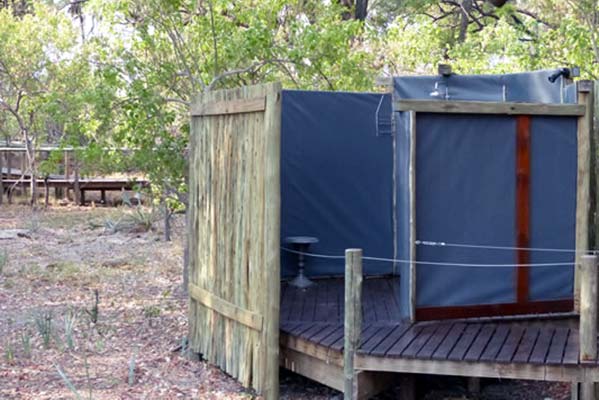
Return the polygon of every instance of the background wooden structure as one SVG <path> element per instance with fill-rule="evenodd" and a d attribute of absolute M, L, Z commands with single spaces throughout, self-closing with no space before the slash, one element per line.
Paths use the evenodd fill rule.
<path fill-rule="evenodd" d="M 190 285 L 189 335 L 191 349 L 269 399 L 278 399 L 278 364 L 343 392 L 346 399 L 367 399 L 394 382 L 403 382 L 402 394 L 406 400 L 414 399 L 414 374 L 432 374 L 477 377 L 571 381 L 584 399 L 593 399 L 595 382 L 599 381 L 599 362 L 588 354 L 596 354 L 596 334 L 587 326 L 596 320 L 596 307 L 586 307 L 597 295 L 597 279 L 586 279 L 584 274 L 597 274 L 596 260 L 576 272 L 585 285 L 573 294 L 582 305 L 580 322 L 574 312 L 551 317 L 531 316 L 455 319 L 451 321 L 407 321 L 402 311 L 408 308 L 412 319 L 416 316 L 415 292 L 416 260 L 412 249 L 410 277 L 362 277 L 361 250 L 347 251 L 345 279 L 317 279 L 311 288 L 300 290 L 280 281 L 280 158 L 281 87 L 271 84 L 201 94 L 191 108 L 190 204 L 189 213 Z M 418 113 L 496 114 L 517 116 L 523 155 L 518 165 L 528 171 L 529 118 L 536 115 L 557 115 L 578 118 L 577 227 L 577 249 L 584 253 L 589 244 L 581 239 L 589 234 L 587 225 L 595 209 L 589 211 L 588 204 L 592 196 L 590 172 L 596 167 L 591 156 L 592 89 L 581 82 L 579 104 L 560 105 L 450 101 L 399 101 L 394 104 L 396 111 L 408 111 L 412 117 L 411 154 L 417 144 L 415 122 Z M 408 280 L 409 300 L 401 304 L 398 294 L 402 280 Z M 415 162 L 407 166 L 410 173 L 410 199 L 415 199 Z M 413 245 L 416 238 L 415 226 L 417 205 L 413 202 L 410 225 Z M 522 203 L 527 203 L 527 193 L 522 189 Z M 530 308 L 530 314 L 549 310 Z M 522 246 L 527 246 L 524 225 Z M 527 219 L 528 210 L 524 209 L 521 219 Z M 517 262 L 526 263 L 526 253 Z"/>
<path fill-rule="evenodd" d="M 253 387 L 267 399 L 278 399 L 280 262 L 279 257 L 280 209 L 280 135 L 281 89 L 279 84 L 269 84 L 224 91 L 216 91 L 198 95 L 191 109 L 192 120 L 191 128 L 189 244 L 190 342 L 191 349 L 217 365 L 247 386 Z"/>
<path fill-rule="evenodd" d="M 75 148 L 71 147 L 63 148 L 52 146 L 42 146 L 34 150 L 38 155 L 38 162 L 47 160 L 52 152 L 62 153 L 62 159 L 59 164 L 56 173 L 45 176 L 38 175 L 33 183 L 39 188 L 45 189 L 45 201 L 47 206 L 50 189 L 54 189 L 55 198 L 70 197 L 69 192 L 73 191 L 75 203 L 85 205 L 85 192 L 90 191 L 100 191 L 100 203 L 106 203 L 106 191 L 129 191 L 147 187 L 151 184 L 145 179 L 133 179 L 126 177 L 110 177 L 96 178 L 87 176 L 80 177 L 80 166 L 75 156 L 75 151 L 83 148 Z M 12 203 L 12 195 L 15 190 L 26 193 L 32 186 L 32 178 L 27 166 L 26 148 L 22 146 L 0 147 L 0 205 L 3 201 L 3 195 L 6 194 L 8 202 Z M 114 148 L 109 150 L 118 150 L 126 153 L 131 150 L 124 148 Z"/>

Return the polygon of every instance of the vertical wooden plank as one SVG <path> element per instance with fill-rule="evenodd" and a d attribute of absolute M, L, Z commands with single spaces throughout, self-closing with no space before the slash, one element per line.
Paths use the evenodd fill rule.
<path fill-rule="evenodd" d="M 529 252 L 524 248 L 528 248 L 530 243 L 530 148 L 531 144 L 530 131 L 530 116 L 524 115 L 520 115 L 516 117 L 516 230 L 516 245 L 519 249 L 516 250 L 517 265 L 518 264 L 516 276 L 516 299 L 518 303 L 526 303 L 529 299 L 529 268 L 521 265 L 529 263 Z"/>
<path fill-rule="evenodd" d="M 575 274 L 575 291 L 574 296 L 575 306 L 575 310 L 579 311 L 580 305 L 580 270 L 581 257 L 588 249 L 588 235 L 590 187 L 590 158 L 591 133 L 593 109 L 593 86 L 591 81 L 580 81 L 577 83 L 578 99 L 578 103 L 584 105 L 586 109 L 585 115 L 578 118 L 577 138 L 578 152 L 577 185 L 576 216 L 576 224 L 575 247 L 577 251 Z"/>
<path fill-rule="evenodd" d="M 344 343 L 344 400 L 357 400 L 357 377 L 354 368 L 354 358 L 359 346 L 362 320 L 361 303 L 362 279 L 362 249 L 347 249 L 345 253 L 346 260 L 345 271 L 345 294 Z"/>
<path fill-rule="evenodd" d="M 579 269 L 581 282 L 580 295 L 580 319 L 579 323 L 580 345 L 580 362 L 596 361 L 597 357 L 597 289 L 598 282 L 597 265 L 597 255 L 582 255 Z"/>
<path fill-rule="evenodd" d="M 409 244 L 410 250 L 409 255 L 410 259 L 409 272 L 409 309 L 410 321 L 414 322 L 416 318 L 416 287 L 417 271 L 415 262 L 417 258 L 416 255 L 416 242 L 417 238 L 416 225 L 416 140 L 416 112 L 410 110 L 409 114 L 410 122 L 409 140 L 410 144 L 409 169 L 409 209 Z"/>
<path fill-rule="evenodd" d="M 4 190 L 4 182 L 3 184 L 4 178 L 4 160 L 5 154 L 4 152 L 0 152 L 0 204 L 1 206 L 3 202 Z"/>
<path fill-rule="evenodd" d="M 281 205 L 280 192 L 280 142 L 281 120 L 281 87 L 279 83 L 268 85 L 264 123 L 264 135 L 266 139 L 264 160 L 266 164 L 264 168 L 265 192 L 263 205 L 266 209 L 264 225 L 264 257 L 266 269 L 263 273 L 265 285 L 263 312 L 265 316 L 265 322 L 263 338 L 267 352 L 264 388 L 263 394 L 267 400 L 274 400 L 279 398 L 279 335 L 280 301 L 280 212 Z"/>

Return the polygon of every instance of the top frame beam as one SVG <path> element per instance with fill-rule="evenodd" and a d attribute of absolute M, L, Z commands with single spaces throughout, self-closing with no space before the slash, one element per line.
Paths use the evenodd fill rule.
<path fill-rule="evenodd" d="M 458 101 L 432 100 L 399 100 L 393 102 L 393 107 L 394 111 L 409 111 L 431 113 L 464 114 L 490 114 L 513 115 L 535 115 L 558 116 L 585 116 L 585 106 L 577 104 L 554 104 L 532 103 L 496 102 Z"/>

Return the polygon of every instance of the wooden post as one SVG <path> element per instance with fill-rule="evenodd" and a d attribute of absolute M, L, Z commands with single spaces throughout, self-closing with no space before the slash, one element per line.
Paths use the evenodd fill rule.
<path fill-rule="evenodd" d="M 409 280 L 409 315 L 412 322 L 416 321 L 416 285 L 417 279 L 416 258 L 416 242 L 417 238 L 416 225 L 416 140 L 416 120 L 417 116 L 416 112 L 412 111 L 409 113 L 410 119 L 410 125 L 409 140 L 410 144 L 409 171 L 409 200 L 410 205 L 409 218 L 409 244 L 410 248 Z"/>
<path fill-rule="evenodd" d="M 345 292 L 344 337 L 344 400 L 356 400 L 358 396 L 357 374 L 354 368 L 354 357 L 359 347 L 362 317 L 361 302 L 362 272 L 362 249 L 347 249 L 345 253 Z"/>
<path fill-rule="evenodd" d="M 400 379 L 400 391 L 399 400 L 416 400 L 416 393 L 415 376 L 411 374 L 401 374 Z"/>
<path fill-rule="evenodd" d="M 581 282 L 579 269 L 581 265 L 581 256 L 588 250 L 589 220 L 590 177 L 591 159 L 590 151 L 591 143 L 591 135 L 593 112 L 593 85 L 592 81 L 580 81 L 577 83 L 578 99 L 578 103 L 585 106 L 585 115 L 578 118 L 577 138 L 578 148 L 577 194 L 576 207 L 576 222 L 575 247 L 577 251 L 575 275 L 575 289 L 574 298 L 576 311 L 580 309 L 580 288 Z"/>
<path fill-rule="evenodd" d="M 580 273 L 581 282 L 580 323 L 580 358 L 581 362 L 592 361 L 596 360 L 597 354 L 597 287 L 598 283 L 597 266 L 597 255 L 583 255 L 581 258 Z"/>
<path fill-rule="evenodd" d="M 69 162 L 68 155 L 68 151 L 64 151 L 64 176 L 66 180 L 70 180 Z M 64 192 L 64 197 L 65 199 L 69 199 L 70 185 L 66 185 Z"/>
<path fill-rule="evenodd" d="M 4 190 L 3 178 L 4 176 L 4 162 L 3 164 L 4 158 L 4 152 L 0 152 L 0 204 L 1 206 L 3 202 Z"/>
<path fill-rule="evenodd" d="M 581 363 L 591 362 L 595 364 L 597 357 L 597 300 L 598 284 L 597 255 L 583 255 L 581 258 L 581 263 L 579 267 L 580 279 L 580 320 L 579 324 L 580 358 Z M 595 400 L 595 394 L 594 383 L 585 382 L 580 385 L 581 392 L 580 395 L 581 400 Z"/>
<path fill-rule="evenodd" d="M 12 178 L 12 154 L 9 150 L 6 154 L 7 168 L 7 176 L 9 179 Z M 12 185 L 10 185 L 8 189 L 7 196 L 8 204 L 12 204 Z"/>

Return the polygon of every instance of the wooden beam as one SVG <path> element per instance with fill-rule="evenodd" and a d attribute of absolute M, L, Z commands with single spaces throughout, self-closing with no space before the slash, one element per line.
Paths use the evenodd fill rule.
<path fill-rule="evenodd" d="M 267 316 L 262 334 L 264 343 L 266 348 L 263 393 L 266 400 L 279 399 L 279 348 L 280 316 L 280 218 L 281 203 L 280 188 L 280 163 L 282 96 L 280 82 L 267 86 L 266 99 L 257 98 L 249 101 L 256 102 L 256 111 L 261 103 L 265 108 L 263 134 L 265 138 L 263 164 L 264 178 L 264 198 L 262 207 L 264 207 L 263 248 L 262 253 L 268 270 L 264 272 L 263 299 L 262 311 Z"/>
<path fill-rule="evenodd" d="M 412 322 L 416 321 L 416 292 L 417 272 L 416 263 L 417 257 L 416 253 L 417 251 L 416 242 L 417 238 L 416 219 L 417 208 L 416 207 L 416 164 L 417 144 L 416 119 L 417 117 L 416 112 L 412 111 L 409 114 L 410 121 L 409 142 L 409 180 L 408 184 L 409 196 L 409 246 L 410 250 L 409 255 L 410 262 L 409 267 L 409 317 Z"/>
<path fill-rule="evenodd" d="M 567 300 L 530 301 L 526 303 L 514 303 L 486 304 L 467 306 L 443 306 L 421 307 L 416 310 L 416 317 L 417 321 L 448 319 L 473 318 L 478 318 L 482 316 L 509 316 L 544 313 L 550 312 L 555 313 L 565 313 L 573 311 L 573 299 Z"/>
<path fill-rule="evenodd" d="M 362 249 L 347 249 L 345 252 L 345 295 L 344 324 L 344 400 L 356 400 L 358 397 L 358 388 L 356 372 L 354 365 L 354 358 L 359 347 L 362 321 L 362 301 L 361 297 L 362 285 Z"/>
<path fill-rule="evenodd" d="M 329 364 L 334 364 L 342 368 L 343 366 L 343 355 L 341 351 L 337 351 L 314 343 L 296 336 L 285 334 L 280 334 L 280 341 L 281 347 L 288 348 L 295 351 L 306 354 L 312 357 L 316 358 Z"/>
<path fill-rule="evenodd" d="M 582 363 L 589 362 L 596 365 L 597 357 L 597 288 L 598 284 L 597 265 L 597 255 L 582 255 L 579 269 L 581 286 L 580 293 L 580 318 L 579 322 L 580 362 Z M 580 400 L 595 400 L 595 384 L 590 382 L 585 382 L 580 385 Z"/>
<path fill-rule="evenodd" d="M 579 323 L 580 347 L 580 362 L 595 362 L 597 359 L 597 310 L 598 305 L 596 301 L 598 288 L 597 259 L 597 255 L 582 255 L 579 269 L 581 281 L 580 319 Z"/>
<path fill-rule="evenodd" d="M 330 364 L 306 354 L 287 348 L 282 348 L 280 352 L 280 365 L 289 370 L 311 379 L 332 388 L 340 391 L 344 390 L 343 368 L 335 364 Z"/>
<path fill-rule="evenodd" d="M 373 371 L 385 371 L 389 372 L 423 374 L 457 376 L 506 379 L 514 379 L 567 382 L 599 382 L 599 369 L 596 364 L 590 365 L 564 365 L 500 363 L 490 362 L 471 362 L 459 361 L 381 357 L 360 354 L 356 356 L 355 367 L 362 370 Z"/>
<path fill-rule="evenodd" d="M 516 117 L 516 200 L 516 246 L 519 248 L 516 251 L 517 264 L 521 264 L 517 267 L 516 280 L 516 298 L 517 302 L 522 304 L 529 302 L 529 267 L 521 266 L 524 264 L 529 264 L 530 258 L 528 248 L 530 244 L 530 178 L 531 148 L 530 125 L 531 120 L 530 116 L 520 115 Z"/>
<path fill-rule="evenodd" d="M 248 327 L 257 331 L 262 331 L 263 325 L 263 317 L 257 313 L 243 309 L 229 302 L 218 297 L 194 284 L 190 283 L 189 288 L 190 296 L 205 307 L 210 309 L 230 319 L 238 322 Z"/>
<path fill-rule="evenodd" d="M 244 113 L 259 112 L 266 110 L 266 96 L 261 96 L 261 97 L 242 99 L 223 101 L 210 102 L 203 104 L 194 104 L 191 109 L 191 117 L 215 116 Z"/>
<path fill-rule="evenodd" d="M 467 114 L 492 114 L 515 115 L 539 115 L 562 116 L 583 116 L 585 113 L 585 107 L 581 105 L 569 104 L 516 103 L 510 102 L 487 102 L 465 101 L 425 100 L 398 100 L 393 103 L 394 111 L 410 111 L 432 113 Z"/>
<path fill-rule="evenodd" d="M 580 81 L 577 83 L 578 93 L 578 100 L 579 106 L 584 107 L 586 111 L 584 115 L 578 118 L 577 135 L 577 158 L 578 162 L 577 173 L 577 183 L 576 206 L 575 238 L 576 260 L 574 289 L 575 309 L 579 311 L 580 291 L 580 276 L 579 268 L 581 260 L 581 256 L 588 250 L 589 225 L 590 173 L 590 158 L 591 135 L 593 112 L 593 103 L 592 86 L 589 86 L 587 81 Z"/>

